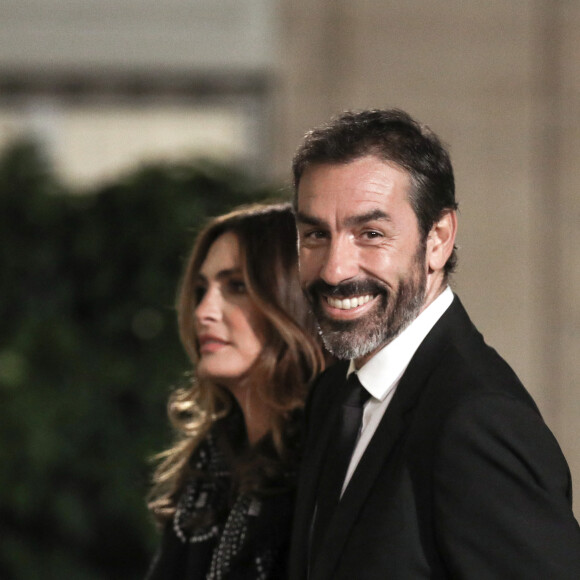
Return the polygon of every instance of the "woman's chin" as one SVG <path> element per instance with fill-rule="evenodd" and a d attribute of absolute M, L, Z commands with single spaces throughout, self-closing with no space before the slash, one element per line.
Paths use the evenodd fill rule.
<path fill-rule="evenodd" d="M 245 373 L 233 371 L 229 372 L 222 367 L 220 368 L 212 368 L 209 364 L 206 368 L 203 364 L 197 367 L 197 374 L 199 378 L 230 389 L 241 382 Z"/>

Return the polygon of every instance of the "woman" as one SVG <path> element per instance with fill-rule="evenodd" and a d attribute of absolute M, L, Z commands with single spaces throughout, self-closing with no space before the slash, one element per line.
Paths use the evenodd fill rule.
<path fill-rule="evenodd" d="M 181 340 L 195 368 L 191 385 L 174 393 L 169 402 L 169 418 L 181 435 L 175 446 L 164 453 L 155 474 L 149 507 L 164 531 L 161 547 L 149 573 L 148 580 L 236 578 L 241 579 L 276 579 L 285 577 L 296 470 L 301 447 L 301 410 L 307 386 L 323 367 L 322 353 L 314 333 L 314 326 L 297 281 L 296 231 L 290 204 L 251 206 L 215 219 L 200 233 L 187 265 L 178 300 L 178 317 Z"/>

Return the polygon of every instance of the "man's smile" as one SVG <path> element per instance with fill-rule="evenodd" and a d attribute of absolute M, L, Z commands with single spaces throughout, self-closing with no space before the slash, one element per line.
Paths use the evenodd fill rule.
<path fill-rule="evenodd" d="M 373 295 L 369 294 L 364 295 L 341 299 L 328 296 L 326 299 L 329 305 L 335 308 L 342 310 L 350 310 L 359 306 L 363 305 L 367 303 L 373 299 Z"/>
<path fill-rule="evenodd" d="M 380 294 L 365 294 L 339 298 L 322 294 L 320 302 L 325 316 L 328 320 L 354 320 L 359 318 L 364 315 L 373 308 L 375 304 L 380 297 Z"/>

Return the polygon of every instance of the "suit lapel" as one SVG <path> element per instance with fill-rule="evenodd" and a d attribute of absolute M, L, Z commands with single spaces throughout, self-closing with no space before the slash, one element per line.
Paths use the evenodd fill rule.
<path fill-rule="evenodd" d="M 388 460 L 396 443 L 403 433 L 428 379 L 450 345 L 454 327 L 464 310 L 456 296 L 454 302 L 436 324 L 415 353 L 400 381 L 394 396 L 358 465 L 352 477 L 334 516 L 329 525 L 327 534 L 321 546 L 320 553 L 315 556 L 310 580 L 319 580 L 331 578 L 353 524 L 358 516 L 377 477 Z M 318 462 L 325 448 L 319 450 Z"/>

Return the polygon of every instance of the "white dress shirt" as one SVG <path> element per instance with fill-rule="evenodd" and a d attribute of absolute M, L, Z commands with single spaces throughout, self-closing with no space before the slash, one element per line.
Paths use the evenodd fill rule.
<path fill-rule="evenodd" d="M 416 351 L 429 332 L 451 304 L 453 300 L 453 291 L 448 287 L 394 339 L 376 354 L 357 371 L 352 359 L 346 376 L 356 371 L 361 384 L 371 395 L 364 408 L 361 430 L 343 484 L 343 492 L 347 485 L 382 418 L 394 394 L 399 381 Z"/>

